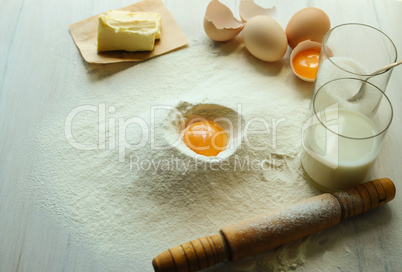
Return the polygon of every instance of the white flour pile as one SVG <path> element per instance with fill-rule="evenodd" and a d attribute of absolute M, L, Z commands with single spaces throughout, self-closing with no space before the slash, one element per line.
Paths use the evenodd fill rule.
<path fill-rule="evenodd" d="M 35 165 L 25 193 L 30 194 L 50 217 L 73 232 L 72 238 L 92 252 L 104 271 L 152 271 L 151 261 L 158 254 L 172 246 L 200 237 L 217 233 L 220 228 L 319 193 L 304 180 L 300 166 L 299 157 L 301 128 L 308 110 L 312 85 L 300 81 L 291 74 L 287 58 L 277 63 L 269 64 L 256 60 L 235 40 L 226 44 L 218 45 L 203 37 L 198 41 L 193 40 L 190 47 L 135 65 L 122 64 L 113 66 L 85 67 L 81 64 L 69 67 L 76 78 L 63 84 L 66 95 L 39 129 L 34 147 Z M 214 104 L 223 108 L 215 114 L 224 114 L 231 122 L 236 115 L 228 114 L 241 108 L 242 129 L 256 132 L 245 137 L 224 166 L 194 159 L 182 151 L 181 147 L 159 150 L 151 145 L 162 146 L 174 138 L 174 120 L 169 120 L 169 109 L 176 108 L 182 112 L 199 104 Z M 283 271 L 296 269 L 305 262 L 306 243 L 318 252 L 321 245 L 305 239 L 238 263 L 218 265 L 208 271 Z M 132 145 L 145 143 L 139 150 L 122 150 L 123 139 Z M 72 137 L 69 142 L 65 135 L 66 117 L 71 124 Z M 147 130 L 153 119 L 151 106 L 160 106 L 155 112 L 155 130 Z M 95 145 L 95 150 L 82 150 L 75 148 L 83 144 L 90 149 Z M 134 122 L 124 128 L 124 123 L 129 119 Z"/>

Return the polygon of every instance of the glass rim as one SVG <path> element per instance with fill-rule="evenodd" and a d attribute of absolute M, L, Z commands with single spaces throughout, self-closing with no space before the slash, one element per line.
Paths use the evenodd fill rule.
<path fill-rule="evenodd" d="M 318 113 L 315 106 L 315 101 L 317 97 L 318 93 L 319 94 L 323 87 L 335 81 L 342 80 L 355 80 L 359 81 L 364 82 L 364 80 L 356 78 L 348 77 L 344 78 L 338 78 L 327 82 L 320 87 L 314 95 L 312 101 L 312 103 L 314 115 L 323 127 L 329 131 L 336 135 L 347 139 L 358 140 L 364 140 L 372 138 L 375 138 L 386 132 L 390 126 L 392 122 L 393 118 L 393 107 L 391 102 L 387 95 L 379 88 L 373 84 L 369 82 L 366 82 L 366 84 L 369 84 L 379 91 L 381 93 L 382 97 L 385 97 L 389 105 L 391 112 L 391 113 L 388 124 L 386 125 L 384 129 L 374 135 L 366 137 L 352 137 L 343 135 L 332 130 L 325 125 L 321 120 L 318 115 L 319 111 Z"/>
<path fill-rule="evenodd" d="M 346 69 L 340 66 L 332 60 L 330 56 L 328 55 L 332 52 L 330 52 L 331 49 L 327 46 L 326 45 L 326 41 L 329 37 L 332 32 L 337 29 L 342 27 L 349 26 L 358 26 L 367 27 L 372 29 L 378 32 L 384 36 L 390 42 L 395 53 L 395 58 L 393 62 L 389 63 L 390 65 L 398 60 L 398 54 L 397 49 L 394 43 L 390 37 L 382 31 L 372 26 L 360 23 L 345 23 L 336 26 L 330 29 L 324 36 L 322 42 L 322 47 L 321 49 L 327 59 L 334 65 L 342 70 L 355 75 L 362 76 L 376 76 L 384 74 L 388 72 L 394 68 L 392 67 L 379 73 L 374 74 L 362 74 L 353 72 Z M 328 48 L 327 50 L 325 49 Z"/>

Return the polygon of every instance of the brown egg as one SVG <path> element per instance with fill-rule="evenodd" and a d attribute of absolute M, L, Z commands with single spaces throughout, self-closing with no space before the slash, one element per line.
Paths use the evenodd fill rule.
<path fill-rule="evenodd" d="M 244 43 L 249 52 L 255 57 L 264 61 L 271 62 L 277 61 L 281 59 L 285 54 L 287 50 L 287 40 L 286 35 L 283 29 L 278 22 L 270 17 L 262 15 L 253 17 L 249 20 L 243 30 L 243 35 Z"/>
<path fill-rule="evenodd" d="M 312 7 L 308 7 L 297 12 L 290 20 L 286 28 L 286 33 L 289 45 L 292 48 L 296 47 L 300 42 L 307 40 L 315 41 L 321 43 L 324 36 L 330 29 L 330 20 L 327 14 L 322 10 L 318 8 Z"/>

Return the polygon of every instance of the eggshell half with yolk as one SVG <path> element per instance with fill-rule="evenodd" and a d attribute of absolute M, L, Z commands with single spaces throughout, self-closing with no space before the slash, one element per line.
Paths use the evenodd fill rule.
<path fill-rule="evenodd" d="M 290 65 L 293 72 L 297 77 L 304 81 L 310 82 L 314 82 L 319 65 L 319 60 L 322 44 L 314 41 L 307 40 L 300 43 L 295 47 L 291 53 L 290 58 Z M 328 57 L 332 57 L 333 55 L 331 50 L 326 46 L 326 50 Z"/>

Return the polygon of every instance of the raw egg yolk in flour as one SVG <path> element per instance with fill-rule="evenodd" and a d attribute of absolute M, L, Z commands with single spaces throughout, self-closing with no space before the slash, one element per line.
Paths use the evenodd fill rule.
<path fill-rule="evenodd" d="M 192 150 L 196 153 L 201 155 L 208 156 L 216 156 L 222 151 L 226 149 L 228 141 L 228 135 L 217 123 L 206 120 L 191 123 L 185 128 L 183 136 L 183 142 Z"/>
<path fill-rule="evenodd" d="M 293 61 L 293 67 L 296 73 L 301 76 L 310 79 L 315 79 L 317 73 L 320 53 L 320 51 L 316 49 L 308 49 L 298 53 L 294 58 Z"/>

